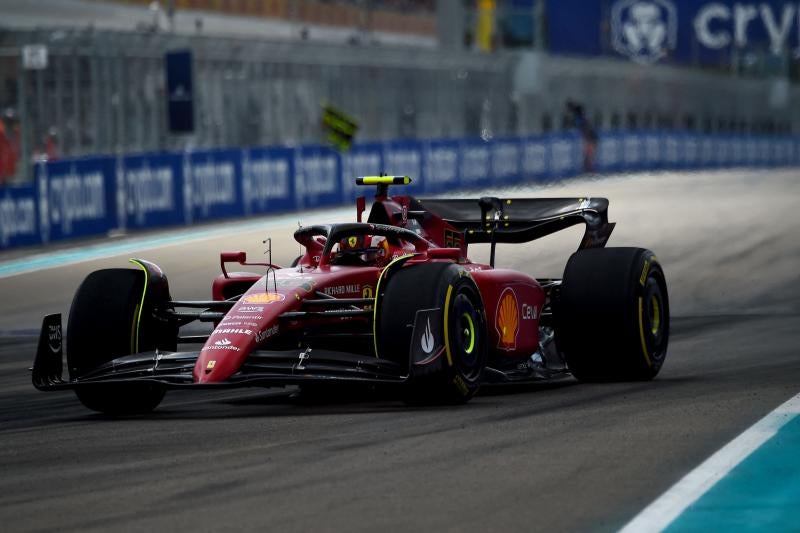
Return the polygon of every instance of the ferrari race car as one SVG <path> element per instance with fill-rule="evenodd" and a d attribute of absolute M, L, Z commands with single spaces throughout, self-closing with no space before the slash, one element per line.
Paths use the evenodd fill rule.
<path fill-rule="evenodd" d="M 72 389 L 87 408 L 113 415 L 153 411 L 168 389 L 298 385 L 307 388 L 366 384 L 370 387 L 396 387 L 399 397 L 413 403 L 459 403 L 468 401 L 482 384 L 513 384 L 571 376 L 583 381 L 649 380 L 656 376 L 665 360 L 669 333 L 669 305 L 664 273 L 654 254 L 642 248 L 604 248 L 615 225 L 607 219 L 608 200 L 599 198 L 505 199 L 417 199 L 410 196 L 389 196 L 388 186 L 411 183 L 409 177 L 358 177 L 357 185 L 377 185 L 377 193 L 365 223 L 366 197 L 357 199 L 357 222 L 301 227 L 293 236 L 305 249 L 291 267 L 282 268 L 270 263 L 248 263 L 244 252 L 221 253 L 221 274 L 213 281 L 210 301 L 182 301 L 171 298 L 167 277 L 156 264 L 132 258 L 135 269 L 105 269 L 90 273 L 77 290 L 70 311 L 65 343 L 69 380 L 62 379 L 62 334 L 60 314 L 45 316 L 32 372 L 33 386 L 44 391 Z M 494 267 L 496 243 L 526 243 L 582 222 L 587 228 L 577 251 L 568 259 L 562 279 L 537 279 L 526 273 Z M 471 262 L 467 254 L 470 243 L 489 244 L 490 264 Z M 181 335 L 181 327 L 196 321 L 214 324 L 209 335 Z M 227 264 L 248 265 L 253 272 L 229 272 Z"/>

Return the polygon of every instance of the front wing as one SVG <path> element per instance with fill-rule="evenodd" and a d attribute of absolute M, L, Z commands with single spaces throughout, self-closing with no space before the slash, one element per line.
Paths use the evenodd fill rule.
<path fill-rule="evenodd" d="M 288 351 L 253 351 L 239 371 L 224 382 L 209 384 L 196 384 L 191 376 L 200 351 L 168 352 L 156 350 L 118 357 L 85 373 L 79 379 L 63 380 L 63 352 L 60 314 L 45 316 L 32 371 L 32 382 L 37 389 L 47 391 L 125 382 L 143 382 L 158 383 L 170 388 L 213 388 L 259 386 L 277 386 L 316 382 L 362 382 L 389 384 L 401 384 L 408 379 L 407 370 L 397 363 L 365 355 L 336 351 L 312 349 Z"/>

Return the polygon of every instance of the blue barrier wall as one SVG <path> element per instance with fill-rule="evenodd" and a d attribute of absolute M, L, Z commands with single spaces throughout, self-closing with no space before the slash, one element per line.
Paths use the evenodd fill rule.
<path fill-rule="evenodd" d="M 164 227 L 229 218 L 351 203 L 358 193 L 353 184 L 353 177 L 380 173 L 411 175 L 416 181 L 403 191 L 413 195 L 446 193 L 451 191 L 529 183 L 542 183 L 581 174 L 583 162 L 582 142 L 576 134 L 561 133 L 520 138 L 401 141 L 357 145 L 345 155 L 324 146 L 199 151 L 190 153 L 158 153 L 111 157 L 107 156 L 58 161 L 36 166 L 33 184 L 0 188 L 0 249 L 58 241 L 71 238 L 103 235 L 113 231 Z M 702 135 L 678 132 L 629 131 L 621 132 L 601 132 L 594 162 L 598 172 L 711 169 L 715 168 L 800 166 L 800 137 Z"/>

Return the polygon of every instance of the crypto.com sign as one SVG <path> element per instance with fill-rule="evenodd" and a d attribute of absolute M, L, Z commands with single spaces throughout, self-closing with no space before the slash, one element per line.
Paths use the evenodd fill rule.
<path fill-rule="evenodd" d="M 642 64 L 651 64 L 667 59 L 683 62 L 717 63 L 726 61 L 732 50 L 800 54 L 800 0 L 764 0 L 760 1 L 726 0 L 713 1 L 693 0 L 547 0 L 547 16 L 550 50 L 555 53 L 594 55 L 606 54 L 610 51 Z"/>
<path fill-rule="evenodd" d="M 669 55 L 685 55 L 687 43 L 681 43 L 683 50 L 679 50 L 679 35 L 690 38 L 699 45 L 711 51 L 720 51 L 733 47 L 745 49 L 756 43 L 778 55 L 785 50 L 800 50 L 800 2 L 771 3 L 717 2 L 701 3 L 666 0 L 617 0 L 611 7 L 611 33 L 612 45 L 615 51 L 639 63 L 653 63 Z M 690 21 L 690 28 L 680 28 L 681 23 L 685 24 Z"/>
<path fill-rule="evenodd" d="M 736 3 L 732 6 L 724 3 L 714 2 L 702 6 L 695 15 L 693 25 L 697 41 L 703 46 L 712 49 L 722 49 L 732 46 L 739 48 L 747 48 L 750 44 L 750 34 L 767 35 L 770 52 L 778 54 L 785 50 L 800 51 L 800 3 L 786 3 L 776 8 L 766 3 Z"/>

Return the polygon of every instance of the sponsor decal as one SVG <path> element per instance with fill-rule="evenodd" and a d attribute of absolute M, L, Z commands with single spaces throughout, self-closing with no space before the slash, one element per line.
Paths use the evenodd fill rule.
<path fill-rule="evenodd" d="M 247 321 L 232 321 L 225 317 L 221 323 L 221 325 L 226 327 L 231 326 L 248 326 L 256 328 L 260 326 L 257 322 Z M 245 317 L 248 318 L 253 318 L 251 317 Z"/>
<path fill-rule="evenodd" d="M 262 306 L 251 306 L 243 305 L 243 306 L 238 307 L 237 312 L 242 313 L 260 313 L 264 311 L 264 307 Z"/>
<path fill-rule="evenodd" d="M 463 379 L 460 375 L 455 375 L 452 382 L 459 390 L 465 397 L 469 393 L 469 389 Z"/>
<path fill-rule="evenodd" d="M 513 143 L 508 143 L 498 142 L 492 149 L 492 170 L 495 177 L 505 177 L 517 174 L 519 170 L 519 149 L 517 145 Z"/>
<path fill-rule="evenodd" d="M 33 198 L 12 198 L 7 195 L 0 202 L 0 245 L 6 246 L 10 243 L 12 238 L 19 236 L 31 235 L 32 236 L 36 234 L 36 206 Z"/>
<path fill-rule="evenodd" d="M 538 319 L 538 309 L 536 305 L 532 306 L 528 304 L 523 303 L 521 307 L 521 314 L 523 320 L 534 320 Z"/>
<path fill-rule="evenodd" d="M 362 291 L 362 287 L 357 284 L 344 284 L 346 285 L 341 285 L 326 287 L 323 291 L 325 294 L 334 296 L 338 295 L 347 294 L 358 293 Z"/>
<path fill-rule="evenodd" d="M 249 329 L 235 328 L 221 328 L 223 329 L 218 329 L 213 332 L 216 334 L 237 334 L 252 335 L 253 331 Z"/>
<path fill-rule="evenodd" d="M 125 169 L 125 181 L 127 185 L 126 197 L 127 201 L 126 212 L 133 217 L 140 226 L 145 223 L 147 214 L 155 212 L 169 212 L 175 210 L 174 185 L 174 175 L 171 167 L 164 167 L 152 168 L 146 166 L 136 169 Z"/>
<path fill-rule="evenodd" d="M 669 0 L 621 0 L 612 5 L 611 17 L 612 45 L 617 52 L 640 64 L 652 64 L 666 56 L 670 50 L 675 50 L 677 42 L 677 13 L 674 3 Z"/>
<path fill-rule="evenodd" d="M 577 161 L 575 147 L 576 146 L 572 141 L 566 140 L 553 141 L 551 155 L 551 167 L 554 172 L 563 172 L 573 168 L 574 163 Z"/>
<path fill-rule="evenodd" d="M 295 161 L 296 174 L 295 177 L 295 185 L 297 189 L 297 196 L 301 198 L 308 195 L 312 196 L 316 196 L 333 193 L 337 190 L 338 185 L 337 174 L 337 161 L 335 157 L 327 155 L 312 154 L 298 157 Z"/>
<path fill-rule="evenodd" d="M 214 344 L 217 346 L 229 346 L 231 343 L 230 339 L 224 338 L 220 340 L 215 342 Z"/>
<path fill-rule="evenodd" d="M 643 269 L 639 279 L 640 286 L 644 286 L 649 272 L 650 264 L 650 260 L 646 259 L 644 263 Z"/>
<path fill-rule="evenodd" d="M 373 298 L 374 296 L 374 290 L 372 286 L 368 285 L 364 285 L 363 287 L 362 285 L 362 298 Z"/>
<path fill-rule="evenodd" d="M 263 342 L 264 341 L 278 333 L 280 327 L 276 324 L 264 330 L 256 333 L 255 339 L 257 343 Z"/>
<path fill-rule="evenodd" d="M 498 348 L 503 350 L 510 351 L 516 349 L 516 342 L 519 329 L 519 307 L 516 295 L 512 289 L 508 287 L 503 290 L 499 299 L 498 304 L 495 321 L 495 326 L 499 337 Z"/>
<path fill-rule="evenodd" d="M 401 169 L 404 174 L 410 176 L 421 176 L 422 162 L 421 152 L 417 149 L 391 148 L 385 151 L 384 164 L 384 169 Z"/>
<path fill-rule="evenodd" d="M 262 319 L 262 315 L 228 315 L 225 320 L 231 319 L 236 320 L 242 320 L 247 321 L 258 320 Z M 250 322 L 242 322 L 241 324 L 250 326 L 254 327 L 258 327 L 259 325 L 258 323 Z M 252 313 L 259 312 L 257 311 L 249 311 Z M 233 323 L 228 322 L 229 325 Z"/>
<path fill-rule="evenodd" d="M 290 192 L 289 180 L 290 174 L 289 161 L 285 159 L 254 158 L 249 160 L 245 168 L 243 181 L 246 190 L 245 199 L 248 204 L 253 203 L 264 209 L 270 200 L 289 198 Z"/>
<path fill-rule="evenodd" d="M 216 162 L 197 163 L 191 166 L 192 178 L 193 207 L 199 208 L 202 216 L 208 216 L 210 208 L 219 205 L 234 205 L 236 200 L 235 168 L 232 162 Z"/>
<path fill-rule="evenodd" d="M 383 168 L 380 152 L 374 151 L 366 152 L 352 151 L 351 152 L 343 153 L 341 158 L 342 164 L 342 175 L 348 177 L 344 180 L 344 188 L 348 193 L 354 189 L 353 180 L 349 178 L 352 176 L 362 176 L 377 175 Z"/>
<path fill-rule="evenodd" d="M 61 324 L 49 324 L 48 327 L 48 343 L 49 349 L 54 353 L 58 353 L 61 349 L 62 345 L 61 343 L 62 339 Z"/>
<path fill-rule="evenodd" d="M 547 157 L 547 145 L 543 142 L 527 142 L 523 145 L 522 162 L 523 171 L 527 174 L 541 174 L 546 171 Z"/>
<path fill-rule="evenodd" d="M 465 148 L 462 157 L 461 172 L 462 180 L 466 182 L 476 182 L 484 179 L 489 175 L 490 167 L 490 152 L 487 147 L 479 146 L 470 146 Z"/>
<path fill-rule="evenodd" d="M 455 148 L 443 147 L 437 147 L 431 149 L 425 153 L 425 176 L 436 176 L 437 183 L 452 183 L 457 181 L 458 177 L 458 152 Z"/>
<path fill-rule="evenodd" d="M 285 295 L 278 293 L 260 293 L 258 294 L 253 294 L 245 297 L 243 300 L 246 303 L 257 303 L 270 304 L 276 302 L 285 300 Z M 248 311 L 240 311 L 244 308 L 240 307 L 238 311 L 245 312 L 250 312 Z M 263 306 L 258 310 L 263 312 Z"/>
<path fill-rule="evenodd" d="M 240 351 L 240 348 L 239 348 L 235 346 L 219 346 L 213 345 L 215 346 L 208 346 L 204 347 L 201 351 L 212 351 L 219 350 L 236 351 Z"/>
<path fill-rule="evenodd" d="M 217 360 L 211 360 L 207 362 L 206 371 L 211 371 L 215 367 L 216 361 Z"/>
<path fill-rule="evenodd" d="M 106 216 L 105 187 L 104 179 L 102 171 L 89 172 L 84 174 L 75 172 L 74 164 L 71 172 L 65 175 L 51 176 L 49 182 L 48 201 L 50 221 L 54 225 L 60 225 L 63 234 L 71 234 L 73 230 L 73 222 L 103 220 Z"/>
<path fill-rule="evenodd" d="M 433 350 L 435 345 L 434 340 L 433 334 L 431 330 L 430 319 L 428 318 L 426 327 L 422 334 L 420 338 L 420 344 L 422 349 L 426 354 L 430 354 Z"/>

